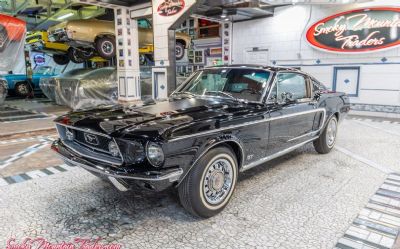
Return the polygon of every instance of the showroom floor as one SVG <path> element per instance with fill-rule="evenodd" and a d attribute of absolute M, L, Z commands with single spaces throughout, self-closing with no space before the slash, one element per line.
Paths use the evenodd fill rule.
<path fill-rule="evenodd" d="M 71 241 L 75 238 L 102 238 L 104 242 L 118 242 L 125 248 L 297 248 L 350 248 L 390 248 L 394 245 L 400 222 L 400 176 L 392 172 L 400 172 L 400 162 L 397 155 L 400 150 L 400 122 L 393 120 L 349 117 L 342 123 L 336 149 L 326 155 L 319 155 L 309 145 L 290 154 L 242 174 L 232 201 L 220 215 L 206 220 L 193 218 L 181 208 L 172 190 L 159 193 L 119 192 L 113 187 L 79 168 L 65 166 L 49 149 L 50 140 L 55 139 L 55 130 L 51 128 L 51 117 L 64 110 L 44 104 L 48 117 L 15 122 L 5 121 L 0 125 L 0 221 L 0 245 L 4 245 L 9 238 L 15 238 L 20 241 L 27 237 L 33 238 L 42 237 L 52 242 Z M 13 135 L 7 134 L 10 124 L 22 131 L 26 122 L 30 123 L 30 128 L 40 130 L 35 132 Z M 12 106 L 22 108 L 17 100 Z"/>

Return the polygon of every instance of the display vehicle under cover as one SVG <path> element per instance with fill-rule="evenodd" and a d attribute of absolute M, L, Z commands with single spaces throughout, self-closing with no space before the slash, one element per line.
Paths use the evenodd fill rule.
<path fill-rule="evenodd" d="M 117 70 L 113 67 L 107 67 L 94 70 L 86 69 L 75 69 L 67 72 L 59 76 L 48 78 L 43 78 L 40 83 L 40 88 L 47 98 L 59 105 L 67 106 L 74 110 L 92 108 L 101 105 L 112 105 L 117 104 L 118 89 L 117 80 Z M 151 95 L 151 75 L 148 69 L 141 69 L 141 88 L 143 89 L 142 94 L 147 95 Z"/>
<path fill-rule="evenodd" d="M 161 102 L 148 101 L 139 106 L 110 106 L 74 112 L 61 116 L 55 120 L 60 138 L 51 146 L 67 164 L 79 166 L 100 177 L 110 181 L 120 190 L 127 190 L 132 186 L 137 185 L 147 189 L 159 191 L 172 186 L 178 189 L 179 196 L 182 206 L 193 214 L 202 217 L 210 217 L 221 211 L 227 204 L 235 188 L 239 172 L 247 170 L 311 142 L 319 153 L 327 153 L 334 147 L 339 123 L 349 111 L 349 99 L 347 94 L 329 91 L 313 77 L 295 69 L 239 65 L 235 66 L 207 68 L 196 72 L 173 93 L 168 100 Z"/>

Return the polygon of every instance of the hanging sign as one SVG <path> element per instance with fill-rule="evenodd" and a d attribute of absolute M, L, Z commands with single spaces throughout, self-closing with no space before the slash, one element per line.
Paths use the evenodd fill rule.
<path fill-rule="evenodd" d="M 164 0 L 158 7 L 157 11 L 160 16 L 171 16 L 176 14 L 183 10 L 185 6 L 185 1 L 183 0 Z"/>
<path fill-rule="evenodd" d="M 37 54 L 33 56 L 35 57 L 33 58 L 36 65 L 39 66 L 44 65 L 46 61 L 45 60 L 45 56 L 41 54 Z"/>
<path fill-rule="evenodd" d="M 400 45 L 400 7 L 372 7 L 374 8 L 352 10 L 334 15 L 317 22 L 308 29 L 306 36 L 307 40 L 313 47 L 327 51 L 347 53 L 370 52 L 391 48 Z"/>

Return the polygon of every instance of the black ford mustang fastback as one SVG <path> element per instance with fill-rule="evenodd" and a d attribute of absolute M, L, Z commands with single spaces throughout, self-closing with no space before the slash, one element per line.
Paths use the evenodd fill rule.
<path fill-rule="evenodd" d="M 318 153 L 328 153 L 335 145 L 338 126 L 350 109 L 349 100 L 346 94 L 329 91 L 314 78 L 298 70 L 286 68 L 238 65 L 234 66 L 206 68 L 195 73 L 174 92 L 167 101 L 153 102 L 149 101 L 139 106 L 117 106 L 99 107 L 95 109 L 72 112 L 55 119 L 60 138 L 52 144 L 52 149 L 58 153 L 67 164 L 77 165 L 110 182 L 121 191 L 128 190 L 130 186 L 137 185 L 147 189 L 159 191 L 171 186 L 177 188 L 182 205 L 192 214 L 202 217 L 210 217 L 220 212 L 227 204 L 233 192 L 239 173 L 289 152 L 312 141 Z"/>

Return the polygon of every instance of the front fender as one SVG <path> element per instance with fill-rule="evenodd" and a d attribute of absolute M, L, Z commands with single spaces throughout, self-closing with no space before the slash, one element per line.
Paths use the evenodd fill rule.
<path fill-rule="evenodd" d="M 238 161 L 239 167 L 243 165 L 245 156 L 244 153 L 243 145 L 239 139 L 235 136 L 231 134 L 224 134 L 216 137 L 211 137 L 204 139 L 204 142 L 201 142 L 201 144 L 198 149 L 190 164 L 190 165 L 185 171 L 178 184 L 178 185 L 184 180 L 186 176 L 199 161 L 207 152 L 216 147 L 219 146 L 226 144 L 228 146 L 232 147 L 233 144 L 238 150 L 233 152 L 236 153 L 234 154 L 239 153 L 238 157 Z"/>

